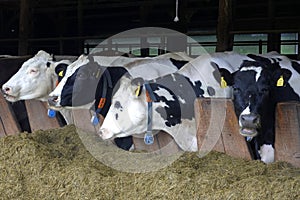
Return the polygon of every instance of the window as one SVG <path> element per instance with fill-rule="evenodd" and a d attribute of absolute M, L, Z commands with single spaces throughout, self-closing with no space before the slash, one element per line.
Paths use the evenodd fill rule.
<path fill-rule="evenodd" d="M 202 35 L 200 36 L 192 36 L 188 37 L 188 54 L 192 56 L 198 56 L 206 52 L 211 53 L 215 52 L 216 46 L 216 42 L 217 40 L 216 35 Z"/>
<path fill-rule="evenodd" d="M 298 54 L 298 33 L 281 33 L 281 54 Z"/>
<path fill-rule="evenodd" d="M 254 53 L 267 53 L 267 34 L 235 34 L 234 37 L 234 42 L 233 51 L 243 54 Z"/>

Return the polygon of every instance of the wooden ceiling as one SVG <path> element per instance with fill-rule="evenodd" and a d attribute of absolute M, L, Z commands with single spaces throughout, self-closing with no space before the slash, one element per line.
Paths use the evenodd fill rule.
<path fill-rule="evenodd" d="M 91 35 L 109 35 L 133 28 L 147 26 L 152 26 L 170 28 L 178 30 L 187 33 L 215 32 L 218 18 L 218 0 L 179 0 L 179 17 L 180 21 L 176 24 L 173 20 L 175 16 L 175 0 L 69 0 L 30 0 L 30 23 L 31 37 L 36 38 L 66 36 Z M 300 0 L 232 0 L 233 32 L 240 32 L 278 31 L 285 30 L 296 31 L 300 29 Z M 20 0 L 0 0 L 0 34 L 1 38 L 12 38 L 17 36 L 18 30 Z"/>

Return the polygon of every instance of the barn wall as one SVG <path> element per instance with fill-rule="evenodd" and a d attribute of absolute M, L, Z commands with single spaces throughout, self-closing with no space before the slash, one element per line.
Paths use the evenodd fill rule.
<path fill-rule="evenodd" d="M 125 1 L 100 1 L 88 0 L 84 1 L 80 0 L 54 1 L 47 0 L 41 1 L 24 0 L 18 1 L 13 0 L 9 1 L 0 2 L 0 19 L 1 23 L 0 32 L 0 43 L 2 47 L 0 50 L 0 54 L 6 54 L 19 55 L 27 50 L 30 55 L 41 49 L 57 54 L 69 54 L 78 55 L 83 52 L 83 40 L 90 38 L 106 38 L 120 32 L 133 28 L 150 26 L 169 28 L 190 35 L 216 34 L 218 36 L 217 51 L 230 50 L 232 47 L 232 39 L 234 34 L 239 33 L 269 33 L 268 50 L 279 50 L 278 39 L 276 35 L 286 32 L 299 32 L 300 26 L 299 22 L 300 16 L 299 12 L 300 8 L 300 2 L 291 0 L 270 0 L 266 1 L 256 0 L 251 1 L 247 0 L 186 0 L 188 1 L 179 0 L 178 16 L 180 21 L 174 23 L 175 11 L 175 1 L 139 1 L 135 0 Z M 18 44 L 20 44 L 20 52 L 18 52 Z"/>

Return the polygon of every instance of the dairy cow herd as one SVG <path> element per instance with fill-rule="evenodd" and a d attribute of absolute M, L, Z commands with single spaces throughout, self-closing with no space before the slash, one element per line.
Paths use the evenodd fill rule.
<path fill-rule="evenodd" d="M 232 98 L 240 129 L 240 133 L 251 145 L 254 157 L 266 163 L 274 162 L 275 120 L 275 110 L 277 102 L 300 101 L 300 62 L 274 52 L 266 54 L 255 54 L 243 55 L 233 52 L 228 52 L 205 54 L 192 58 L 181 52 L 169 53 L 154 57 L 140 58 L 136 57 L 89 55 L 82 55 L 73 62 L 67 60 L 55 61 L 51 55 L 42 50 L 25 62 L 16 74 L 2 86 L 2 92 L 7 101 L 13 102 L 23 100 L 35 99 L 48 102 L 49 107 L 62 113 L 68 125 L 73 123 L 72 110 L 78 108 L 92 109 L 94 114 L 90 122 L 96 124 L 100 121 L 101 126 L 97 133 L 104 140 L 113 139 L 119 147 L 128 150 L 132 143 L 132 134 L 144 134 L 145 142 L 151 144 L 153 130 L 162 130 L 170 134 L 181 149 L 185 151 L 197 151 L 196 123 L 194 113 L 194 99 L 199 98 Z"/>

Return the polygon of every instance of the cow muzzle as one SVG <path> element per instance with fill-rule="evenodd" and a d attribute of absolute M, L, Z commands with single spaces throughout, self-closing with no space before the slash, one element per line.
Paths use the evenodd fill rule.
<path fill-rule="evenodd" d="M 58 96 L 52 96 L 48 98 L 48 105 L 52 108 L 56 108 L 60 107 L 59 103 L 59 99 Z"/>
<path fill-rule="evenodd" d="M 240 134 L 246 137 L 255 137 L 258 133 L 258 131 L 257 131 L 260 127 L 260 117 L 258 114 L 254 114 L 250 113 L 251 114 L 244 114 L 240 115 L 239 119 L 240 129 Z"/>
<path fill-rule="evenodd" d="M 7 86 L 3 86 L 1 89 L 1 93 L 2 93 L 5 99 L 11 102 L 14 102 L 18 100 L 18 96 L 17 98 L 18 94 L 17 93 L 13 95 L 13 91 L 12 87 Z"/>
<path fill-rule="evenodd" d="M 104 128 L 100 128 L 100 131 L 99 129 L 98 135 L 104 140 L 105 140 L 109 139 L 113 137 L 113 135 L 109 130 Z"/>

